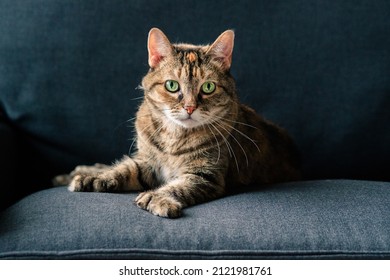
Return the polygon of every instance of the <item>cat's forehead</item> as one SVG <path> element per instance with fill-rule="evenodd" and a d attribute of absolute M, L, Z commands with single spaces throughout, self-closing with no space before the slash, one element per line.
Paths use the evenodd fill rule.
<path fill-rule="evenodd" d="M 200 79 L 204 78 L 207 71 L 206 66 L 208 60 L 206 55 L 207 47 L 203 46 L 199 46 L 186 44 L 181 44 L 177 45 L 173 45 L 175 52 L 174 58 L 174 62 L 170 70 L 175 74 L 175 76 L 182 80 L 182 82 L 191 83 L 195 82 Z"/>
<path fill-rule="evenodd" d="M 210 45 L 196 45 L 183 43 L 179 43 L 177 44 L 173 44 L 174 49 L 179 52 L 183 52 L 192 51 L 205 53 L 207 50 L 209 46 Z"/>
<path fill-rule="evenodd" d="M 197 64 L 203 60 L 207 50 L 208 46 L 201 46 L 186 44 L 175 44 L 177 45 L 173 45 L 175 52 L 176 50 L 177 58 L 179 59 L 184 63 L 189 63 L 194 64 L 192 63 L 197 63 Z"/>

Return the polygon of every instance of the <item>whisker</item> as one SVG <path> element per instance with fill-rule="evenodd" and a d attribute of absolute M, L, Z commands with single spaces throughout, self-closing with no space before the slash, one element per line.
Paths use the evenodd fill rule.
<path fill-rule="evenodd" d="M 225 118 L 227 119 L 224 119 L 224 120 L 234 123 L 243 125 L 249 127 L 256 129 L 260 129 L 259 128 L 252 125 L 237 121 L 236 121 L 229 119 Z"/>
<path fill-rule="evenodd" d="M 132 150 L 133 146 L 137 140 L 138 138 L 137 133 L 135 137 L 134 137 L 132 142 L 130 146 L 128 154 L 130 154 L 131 150 Z M 148 128 L 154 124 L 152 123 L 148 125 L 141 130 L 140 133 L 144 131 Z"/>
<path fill-rule="evenodd" d="M 136 97 L 129 99 L 132 101 L 144 99 L 144 96 L 139 96 L 141 97 Z"/>
<path fill-rule="evenodd" d="M 207 125 L 207 126 L 211 133 L 213 134 L 214 138 L 216 141 L 218 149 L 218 157 L 216 162 L 214 163 L 217 164 L 219 162 L 221 154 L 221 150 L 220 145 L 218 139 L 215 134 L 212 130 L 208 124 Z"/>
<path fill-rule="evenodd" d="M 139 85 L 134 89 L 138 90 L 142 90 L 143 92 L 144 89 L 142 85 Z"/>
<path fill-rule="evenodd" d="M 148 138 L 147 140 L 150 141 L 155 135 L 157 133 L 160 131 L 161 131 L 161 130 L 164 126 L 164 124 L 161 124 Z"/>
<path fill-rule="evenodd" d="M 128 155 L 130 155 L 134 144 L 137 139 L 137 136 L 133 137 L 133 140 L 130 146 L 128 151 Z"/>
<path fill-rule="evenodd" d="M 149 112 L 148 114 L 138 115 L 129 119 L 118 124 L 114 129 L 114 131 L 115 131 L 120 128 L 120 127 L 126 123 L 129 123 L 133 122 L 133 123 L 126 126 L 127 127 L 133 127 L 134 129 L 135 125 L 135 121 L 138 117 L 139 118 L 145 117 L 151 115 Z"/>
<path fill-rule="evenodd" d="M 239 130 L 233 126 L 226 124 L 228 126 L 240 134 L 247 139 L 252 142 L 254 146 L 255 146 L 260 153 L 261 153 L 261 150 L 260 149 L 253 139 L 252 139 L 244 133 Z"/>
<path fill-rule="evenodd" d="M 222 133 L 214 124 L 210 123 L 210 124 L 222 137 L 228 149 L 231 158 L 233 156 L 236 166 L 238 174 L 239 172 L 239 167 L 238 163 L 237 158 L 231 145 L 224 135 Z"/>
<path fill-rule="evenodd" d="M 261 152 L 260 148 L 258 146 L 254 140 L 244 133 L 235 127 L 226 123 L 225 123 L 228 127 L 234 130 L 245 138 L 252 142 L 255 147 L 256 147 L 259 152 Z M 216 117 L 218 122 L 218 120 L 233 121 L 222 117 Z M 257 129 L 259 129 L 255 127 L 244 123 L 238 122 L 237 123 L 239 124 L 246 125 L 250 127 L 252 127 Z"/>
<path fill-rule="evenodd" d="M 131 122 L 137 119 L 137 116 L 134 117 L 129 119 L 124 122 Z"/>
<path fill-rule="evenodd" d="M 123 123 L 127 122 L 131 122 L 136 120 L 138 118 L 147 117 L 145 116 L 149 116 L 152 114 L 148 113 L 146 114 L 142 114 L 144 115 L 137 114 L 136 116 L 125 121 Z"/>
<path fill-rule="evenodd" d="M 240 124 L 245 126 L 253 128 L 258 130 L 259 128 L 255 126 L 242 122 L 237 121 L 232 119 L 226 118 L 219 116 L 215 116 L 214 117 L 219 119 L 217 120 L 223 120 L 231 122 L 236 124 Z M 225 115 L 233 115 L 232 113 L 228 113 Z"/>
<path fill-rule="evenodd" d="M 232 150 L 230 144 L 221 132 L 211 123 L 208 125 L 211 125 L 218 133 L 219 134 L 220 134 L 223 139 L 224 142 L 228 149 L 229 155 L 230 157 L 234 156 L 232 154 Z"/>
<path fill-rule="evenodd" d="M 240 143 L 233 134 L 229 131 L 221 124 L 217 121 L 216 120 L 216 124 L 228 133 L 235 141 L 239 146 L 243 152 L 244 155 L 246 160 L 247 167 L 249 167 L 249 162 L 246 152 Z"/>
<path fill-rule="evenodd" d="M 134 118 L 131 118 L 118 124 L 114 129 L 114 131 L 115 131 L 120 128 L 120 127 L 126 123 L 134 121 L 137 117 L 132 117 Z"/>

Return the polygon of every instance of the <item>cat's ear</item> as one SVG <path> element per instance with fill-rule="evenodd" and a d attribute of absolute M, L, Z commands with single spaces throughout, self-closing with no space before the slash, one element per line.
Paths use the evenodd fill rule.
<path fill-rule="evenodd" d="M 149 54 L 148 61 L 149 65 L 151 68 L 155 68 L 160 62 L 163 58 L 168 56 L 172 54 L 173 48 L 170 42 L 166 36 L 160 29 L 156 28 L 152 28 L 149 32 L 148 39 L 148 56 Z"/>
<path fill-rule="evenodd" d="M 226 70 L 229 70 L 232 62 L 232 56 L 234 44 L 234 31 L 232 30 L 228 30 L 224 32 L 223 32 L 209 48 L 206 53 L 212 55 L 213 58 L 221 62 L 221 66 Z"/>

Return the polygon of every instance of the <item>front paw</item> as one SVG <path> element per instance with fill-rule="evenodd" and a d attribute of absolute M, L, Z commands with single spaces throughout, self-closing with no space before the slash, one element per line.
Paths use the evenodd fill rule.
<path fill-rule="evenodd" d="M 71 182 L 68 188 L 70 191 L 77 192 L 116 192 L 119 188 L 119 181 L 114 178 L 110 176 L 106 176 L 102 173 L 97 175 L 90 175 L 84 174 L 76 175 Z"/>
<path fill-rule="evenodd" d="M 163 217 L 174 218 L 180 217 L 182 213 L 182 205 L 178 201 L 171 197 L 167 194 L 163 193 L 159 193 L 158 191 L 150 191 L 144 192 L 139 194 L 135 201 L 138 207 L 148 211 L 155 215 Z"/>

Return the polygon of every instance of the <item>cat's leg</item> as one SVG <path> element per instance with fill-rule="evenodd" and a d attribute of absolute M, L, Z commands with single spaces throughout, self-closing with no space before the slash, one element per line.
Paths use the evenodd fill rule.
<path fill-rule="evenodd" d="M 135 161 L 129 157 L 125 156 L 122 160 L 112 166 L 105 166 L 100 169 L 92 169 L 87 166 L 77 167 L 73 173 L 73 178 L 69 186 L 69 191 L 84 191 L 107 192 L 136 191 L 144 190 L 138 180 L 138 176 L 139 172 L 138 167 Z"/>
<path fill-rule="evenodd" d="M 225 185 L 223 176 L 213 175 L 209 174 L 206 176 L 191 174 L 187 174 L 171 181 L 159 188 L 140 193 L 136 199 L 136 204 L 141 208 L 161 217 L 176 218 L 182 215 L 182 209 L 188 206 L 212 200 L 222 196 L 225 194 Z"/>

